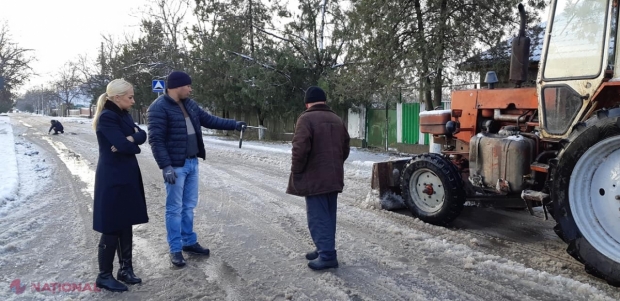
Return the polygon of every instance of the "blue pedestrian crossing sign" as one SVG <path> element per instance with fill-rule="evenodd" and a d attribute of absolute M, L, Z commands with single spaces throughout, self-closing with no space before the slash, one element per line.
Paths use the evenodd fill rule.
<path fill-rule="evenodd" d="M 152 91 L 158 93 L 163 93 L 165 89 L 165 84 L 164 80 L 153 80 L 152 83 Z"/>

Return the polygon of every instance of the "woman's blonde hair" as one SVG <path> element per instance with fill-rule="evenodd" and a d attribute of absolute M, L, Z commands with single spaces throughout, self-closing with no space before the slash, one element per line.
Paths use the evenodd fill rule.
<path fill-rule="evenodd" d="M 128 82 L 123 79 L 114 79 L 107 85 L 106 92 L 100 95 L 97 101 L 96 110 L 94 117 L 92 126 L 95 131 L 97 127 L 98 120 L 104 108 L 104 106 L 107 100 L 112 100 L 112 97 L 125 95 L 129 90 L 133 88 L 132 84 Z"/>

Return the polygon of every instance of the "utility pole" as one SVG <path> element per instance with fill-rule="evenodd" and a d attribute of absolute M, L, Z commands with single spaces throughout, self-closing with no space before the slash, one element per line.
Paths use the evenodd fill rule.
<path fill-rule="evenodd" d="M 321 53 L 323 52 L 324 48 L 324 38 L 325 18 L 325 13 L 327 0 L 323 0 L 321 11 L 322 9 L 321 15 L 322 21 L 321 19 L 320 37 L 319 48 Z"/>

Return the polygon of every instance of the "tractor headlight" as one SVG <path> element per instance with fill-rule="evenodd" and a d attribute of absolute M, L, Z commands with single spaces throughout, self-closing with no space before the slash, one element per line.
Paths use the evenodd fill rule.
<path fill-rule="evenodd" d="M 457 122 L 451 120 L 446 123 L 446 131 L 451 135 L 453 135 L 459 132 L 460 126 L 461 125 Z"/>

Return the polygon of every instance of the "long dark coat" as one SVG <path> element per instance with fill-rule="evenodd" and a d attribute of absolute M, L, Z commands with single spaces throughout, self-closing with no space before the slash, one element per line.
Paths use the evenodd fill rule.
<path fill-rule="evenodd" d="M 146 132 L 135 125 L 131 116 L 127 111 L 121 109 L 111 101 L 107 101 L 98 121 L 96 132 L 99 148 L 99 158 L 95 176 L 93 222 L 93 230 L 103 233 L 112 233 L 130 226 L 148 222 L 144 189 L 141 174 L 136 157 L 141 151 L 138 145 L 143 144 L 147 137 Z M 133 143 L 125 138 L 130 135 L 135 139 Z M 112 152 L 111 146 L 116 148 L 117 152 Z M 138 133 L 133 129 L 138 128 Z"/>
<path fill-rule="evenodd" d="M 326 105 L 318 104 L 309 108 L 298 118 L 292 143 L 292 162 L 287 193 L 299 196 L 308 196 L 336 192 L 342 192 L 344 185 L 344 161 L 348 158 L 350 150 L 350 136 L 341 118 Z"/>

